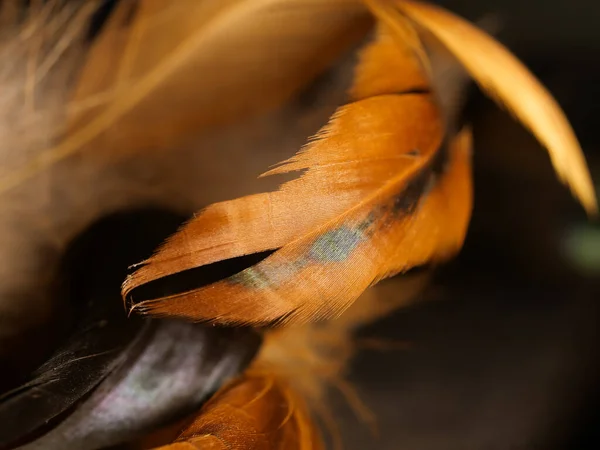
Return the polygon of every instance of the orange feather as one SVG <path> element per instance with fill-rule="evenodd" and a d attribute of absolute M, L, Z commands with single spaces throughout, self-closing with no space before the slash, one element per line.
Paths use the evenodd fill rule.
<path fill-rule="evenodd" d="M 386 277 L 420 265 L 448 259 L 461 248 L 471 211 L 471 182 L 468 132 L 463 132 L 451 146 L 453 124 L 444 124 L 445 116 L 431 87 L 430 66 L 413 24 L 425 27 L 455 56 L 488 93 L 510 108 L 548 147 L 558 172 L 571 185 L 590 213 L 595 210 L 595 201 L 582 153 L 563 114 L 549 95 L 515 58 L 483 32 L 440 9 L 405 1 L 365 0 L 380 21 L 381 29 L 376 38 L 362 53 L 350 93 L 352 102 L 338 109 L 330 121 L 298 154 L 264 175 L 304 171 L 302 176 L 281 186 L 280 190 L 212 205 L 187 224 L 125 281 L 122 292 L 130 310 L 145 314 L 182 317 L 193 320 L 234 324 L 301 323 L 340 315 L 367 287 Z M 217 262 L 271 250 L 268 258 L 228 278 L 185 292 L 154 299 L 138 298 L 136 288 L 167 276 Z M 522 105 L 510 89 L 510 80 L 527 80 L 529 105 Z M 506 62 L 505 71 L 493 70 L 495 56 Z M 469 36 L 472 55 L 460 48 Z"/>
<path fill-rule="evenodd" d="M 470 212 L 470 194 L 462 194 L 470 189 L 469 175 L 459 182 L 454 195 L 447 195 L 444 184 L 437 182 L 434 167 L 446 152 L 439 152 L 444 136 L 444 127 L 427 82 L 411 49 L 383 33 L 363 54 L 353 90 L 355 101 L 339 109 L 330 122 L 303 151 L 266 175 L 309 169 L 303 176 L 286 184 L 278 191 L 221 203 L 209 207 L 174 236 L 124 284 L 125 296 L 136 287 L 164 276 L 225 259 L 278 248 L 272 256 L 228 279 L 180 295 L 138 303 L 130 298 L 136 311 L 229 323 L 262 323 L 275 321 L 300 322 L 339 314 L 371 284 L 384 277 L 433 260 L 447 257 L 461 246 Z M 449 167 L 468 166 L 468 161 L 454 162 Z M 460 207 L 447 207 L 455 198 Z M 401 67 L 413 67 L 409 76 Z"/>
<path fill-rule="evenodd" d="M 318 450 L 323 448 L 319 434 L 310 417 L 307 406 L 302 398 L 294 393 L 285 383 L 269 374 L 250 372 L 223 388 L 208 402 L 198 415 L 182 432 L 174 443 L 159 448 L 163 450 Z"/>

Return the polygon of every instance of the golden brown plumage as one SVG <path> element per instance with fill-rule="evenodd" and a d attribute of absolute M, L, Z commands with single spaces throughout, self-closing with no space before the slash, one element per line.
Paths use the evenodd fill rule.
<path fill-rule="evenodd" d="M 323 448 L 318 430 L 313 423 L 305 400 L 284 382 L 270 374 L 250 371 L 223 388 L 204 406 L 200 413 L 181 433 L 174 443 L 160 448 L 166 450 L 268 450 L 274 449 L 289 450 L 319 450 Z"/>
<path fill-rule="evenodd" d="M 227 279 L 194 291 L 151 302 L 134 302 L 134 309 L 153 313 L 229 323 L 301 322 L 338 315 L 371 284 L 384 277 L 430 261 L 446 258 L 458 250 L 463 240 L 470 211 L 470 175 L 468 169 L 457 185 L 445 192 L 438 179 L 445 179 L 447 167 L 469 166 L 467 154 L 458 161 L 441 149 L 446 132 L 428 82 L 410 48 L 382 34 L 362 55 L 353 89 L 353 102 L 339 109 L 325 128 L 297 155 L 265 174 L 269 175 L 309 169 L 301 177 L 285 184 L 277 191 L 213 205 L 197 216 L 126 282 L 124 289 L 126 295 L 135 287 L 163 276 L 226 259 L 268 250 L 278 250 L 258 264 Z M 399 67 L 409 67 L 413 72 L 399 71 Z"/>
<path fill-rule="evenodd" d="M 582 153 L 565 117 L 547 92 L 511 54 L 480 30 L 441 9 L 411 2 L 370 0 L 366 2 L 385 29 L 362 54 L 351 91 L 352 102 L 336 111 L 330 122 L 295 156 L 265 175 L 307 170 L 301 177 L 283 185 L 280 190 L 213 205 L 193 219 L 125 282 L 123 292 L 133 311 L 225 323 L 305 322 L 338 315 L 370 285 L 385 277 L 417 266 L 449 257 L 461 248 L 471 208 L 469 157 L 444 150 L 443 142 L 452 132 L 443 121 L 434 93 L 430 92 L 429 64 L 409 18 L 430 31 L 453 53 L 486 91 L 510 108 L 546 144 L 559 174 L 573 189 L 589 212 L 595 211 L 595 198 Z M 207 264 L 267 250 L 276 251 L 263 261 L 227 279 L 183 293 L 153 300 L 135 299 L 135 288 L 157 279 Z M 523 96 L 513 89 L 527 89 Z"/>

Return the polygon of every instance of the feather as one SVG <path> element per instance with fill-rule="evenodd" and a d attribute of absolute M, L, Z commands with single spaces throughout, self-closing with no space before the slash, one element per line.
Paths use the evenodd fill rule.
<path fill-rule="evenodd" d="M 323 448 L 317 428 L 312 422 L 305 401 L 283 381 L 267 373 L 250 371 L 243 376 L 222 389 L 209 401 L 196 417 L 179 436 L 175 443 L 162 447 L 163 450 L 193 450 L 197 449 L 208 450 L 317 450 Z"/>
<path fill-rule="evenodd" d="M 389 121 L 391 126 L 376 129 L 374 121 L 361 110 L 360 115 L 372 132 L 360 141 L 365 146 L 377 143 L 376 136 L 384 136 L 383 143 L 397 150 L 404 139 L 407 153 L 412 149 L 420 149 L 423 156 L 378 160 L 367 154 L 368 158 L 350 163 L 351 170 L 358 171 L 361 166 L 367 176 L 370 164 L 375 175 L 381 177 L 385 165 L 390 175 L 371 188 L 370 193 L 361 192 L 353 198 L 357 205 L 341 204 L 336 216 L 291 242 L 260 263 L 227 279 L 190 292 L 159 300 L 135 304 L 133 308 L 157 314 L 181 316 L 198 320 L 212 320 L 239 323 L 276 321 L 297 322 L 339 314 L 370 285 L 382 278 L 434 259 L 444 259 L 454 254 L 460 247 L 465 234 L 471 206 L 470 159 L 468 132 L 463 132 L 449 151 L 449 159 L 438 182 L 435 174 L 420 162 L 421 157 L 431 163 L 440 143 L 440 129 L 429 129 L 435 122 L 431 103 L 420 96 L 401 96 L 388 99 L 406 103 L 392 106 L 405 106 L 406 115 Z M 152 269 L 156 277 L 161 275 L 151 261 L 126 282 L 125 295 Z M 339 203 L 343 203 L 347 181 L 343 175 L 333 179 L 332 194 L 338 189 Z M 330 160 L 327 165 L 309 169 L 317 172 L 343 169 L 343 165 Z M 180 261 L 176 258 L 164 260 L 163 264 L 172 266 Z M 407 129 L 420 131 L 417 124 L 427 127 L 420 133 L 407 133 Z M 303 214 L 314 218 L 319 211 L 312 212 L 307 208 Z M 333 174 L 325 172 L 321 179 L 331 179 Z M 179 234 L 179 238 L 186 235 L 185 227 Z M 263 236 L 269 236 L 270 230 L 263 230 Z M 193 223 L 204 218 L 200 215 Z"/>
<path fill-rule="evenodd" d="M 313 170 L 309 170 L 303 177 L 287 183 L 277 192 L 255 195 L 210 206 L 179 233 L 173 236 L 157 255 L 147 261 L 151 264 L 145 266 L 131 278 L 132 284 L 139 277 L 144 277 L 144 282 L 172 273 L 243 255 L 281 247 L 295 237 L 342 213 L 365 193 L 382 184 L 378 177 L 389 178 L 389 162 L 405 169 L 418 159 L 411 154 L 415 148 L 429 148 L 430 154 L 436 151 L 441 131 L 432 101 L 421 96 L 377 95 L 341 109 L 333 120 L 301 154 L 306 158 L 319 158 Z M 366 93 L 366 89 L 361 89 L 359 84 L 371 82 L 370 72 L 380 72 L 390 79 L 381 81 L 391 93 L 421 89 L 425 82 L 422 77 L 404 79 L 404 72 L 381 71 L 370 61 L 381 56 L 394 56 L 393 50 L 366 50 L 363 57 L 366 75 L 358 74 L 357 92 Z M 364 140 L 372 136 L 380 138 L 367 149 L 361 149 L 360 159 L 346 162 L 342 160 L 352 154 L 354 142 L 346 143 L 347 135 L 354 135 Z M 304 169 L 311 161 L 294 159 L 286 165 L 267 173 L 271 174 Z M 419 137 L 406 140 L 398 151 L 394 146 L 412 133 L 414 127 L 422 127 L 425 137 L 422 141 Z M 382 156 L 377 152 L 384 146 L 391 150 L 391 157 Z M 375 47 L 393 47 L 394 42 L 379 41 Z M 312 213 L 294 217 L 294 211 L 309 211 Z M 398 69 L 402 68 L 393 57 L 388 60 Z M 342 145 L 346 147 L 345 153 L 339 156 L 336 152 Z M 343 184 L 345 174 L 353 177 Z M 372 164 L 365 169 L 363 161 L 368 161 Z M 438 136 L 429 138 L 430 131 Z M 396 156 L 403 151 L 409 155 Z"/>
<path fill-rule="evenodd" d="M 53 354 L 30 375 L 27 382 L 0 395 L 0 448 L 12 448 L 15 443 L 26 444 L 20 449 L 61 449 L 102 448 L 128 441 L 184 415 L 195 411 L 225 382 L 242 371 L 252 360 L 261 343 L 259 335 L 250 329 L 213 327 L 178 321 L 128 320 L 119 303 L 119 285 L 128 264 L 148 254 L 181 220 L 179 216 L 154 209 L 107 217 L 77 237 L 64 252 L 60 271 L 53 285 L 53 291 L 73 305 L 63 315 L 73 316 L 74 329 L 63 343 L 58 342 Z M 45 337 L 38 332 L 36 345 L 41 345 Z M 89 255 L 94 255 L 94 262 L 82 265 Z M 28 352 L 30 347 L 18 346 L 17 351 Z"/>
<path fill-rule="evenodd" d="M 86 396 L 64 389 L 76 403 L 49 427 L 47 419 L 41 436 L 19 448 L 23 450 L 67 450 L 107 448 L 129 442 L 198 410 L 223 383 L 238 375 L 250 361 L 260 343 L 260 339 L 251 330 L 210 327 L 178 321 L 151 321 L 128 349 L 118 352 L 105 352 L 118 363 L 105 379 Z M 72 365 L 71 374 L 61 367 L 53 373 L 55 379 L 29 389 L 28 398 L 20 398 L 20 405 L 13 401 L 8 402 L 5 422 L 14 435 L 25 417 L 29 423 L 40 416 L 40 406 L 46 406 L 62 399 L 56 393 L 58 384 L 68 385 L 92 377 L 90 360 L 96 359 L 98 354 L 90 354 L 73 361 L 83 361 Z"/>
<path fill-rule="evenodd" d="M 464 20 L 439 7 L 424 3 L 401 0 L 366 0 L 378 18 L 386 23 L 396 22 L 395 12 L 400 11 L 416 23 L 437 37 L 456 57 L 485 92 L 510 111 L 524 126 L 528 128 L 547 149 L 554 167 L 561 180 L 568 185 L 590 215 L 597 214 L 597 202 L 594 189 L 584 156 L 577 139 L 568 121 L 560 107 L 551 95 L 517 58 L 498 42 L 476 27 Z"/>
<path fill-rule="evenodd" d="M 91 15 L 98 1 L 74 2 L 66 0 L 50 0 L 42 2 L 31 2 L 30 8 L 25 7 L 28 2 L 8 0 L 1 2 L 0 15 L 0 143 L 0 180 L 7 179 L 51 145 L 57 133 L 64 125 L 64 106 L 68 99 L 70 83 L 80 68 L 80 61 L 85 53 L 84 35 Z M 47 174 L 35 181 L 0 198 L 0 337 L 0 367 L 8 368 L 13 364 L 4 359 L 33 362 L 37 356 L 49 351 L 49 340 L 40 337 L 47 329 L 43 326 L 60 308 L 51 299 L 49 284 L 52 272 L 49 262 L 54 256 L 56 248 L 53 236 L 43 231 L 54 219 L 61 187 L 53 183 L 56 179 Z M 29 353 L 18 350 L 30 337 L 34 342 L 39 341 Z"/>
<path fill-rule="evenodd" d="M 162 249 L 126 281 L 124 288 L 125 297 L 134 288 L 163 276 L 230 258 L 268 250 L 280 249 L 260 263 L 227 279 L 193 291 L 155 301 L 137 302 L 130 298 L 133 308 L 139 311 L 232 323 L 262 323 L 280 320 L 301 322 L 339 314 L 370 285 L 379 279 L 420 264 L 447 257 L 461 246 L 470 211 L 469 174 L 458 182 L 452 218 L 445 204 L 445 184 L 436 182 L 434 171 L 444 131 L 434 100 L 426 88 L 428 79 L 416 69 L 409 78 L 403 71 L 387 70 L 382 55 L 391 55 L 392 68 L 399 68 L 398 59 L 408 66 L 419 64 L 408 46 L 381 36 L 363 53 L 353 91 L 372 94 L 342 107 L 330 122 L 302 152 L 266 174 L 274 174 L 309 169 L 302 177 L 285 184 L 276 192 L 252 196 L 211 206 L 170 239 Z M 376 73 L 384 74 L 379 85 L 387 90 L 368 92 L 361 83 L 371 82 Z M 464 173 L 465 157 L 454 155 L 450 166 Z M 440 230 L 440 223 L 428 223 L 429 218 L 457 225 Z M 395 56 L 389 47 L 398 48 Z"/>
<path fill-rule="evenodd" d="M 323 318 L 340 313 L 370 285 L 382 278 L 435 259 L 443 259 L 451 256 L 462 246 L 471 206 L 469 153 L 465 150 L 468 139 L 461 134 L 461 146 L 453 151 L 448 170 L 433 187 L 435 175 L 430 175 L 400 189 L 392 182 L 372 194 L 367 201 L 346 213 L 287 245 L 262 262 L 228 279 L 191 292 L 152 302 L 144 302 L 134 306 L 148 312 L 181 316 L 198 320 L 221 320 L 225 322 L 245 323 L 250 321 L 265 322 L 279 320 L 305 322 L 314 318 Z"/>
<path fill-rule="evenodd" d="M 415 43 L 415 31 L 403 12 L 412 20 L 421 7 L 410 2 L 397 2 L 398 9 L 383 1 L 367 2 L 384 26 L 372 45 L 362 52 L 351 94 L 352 102 L 338 110 L 329 122 L 301 152 L 265 175 L 304 170 L 302 177 L 284 184 L 279 191 L 216 204 L 199 214 L 126 280 L 122 291 L 130 309 L 143 313 L 236 324 L 281 322 L 302 323 L 339 315 L 369 286 L 386 277 L 410 268 L 448 258 L 458 251 L 464 239 L 471 208 L 471 191 L 468 131 L 463 131 L 447 149 L 453 126 L 449 127 L 430 87 L 430 67 L 420 43 Z M 490 60 L 478 47 L 472 53 L 481 59 L 474 69 L 472 60 L 441 39 L 478 81 L 492 79 L 493 92 L 515 111 L 543 140 L 551 117 L 561 117 L 554 129 L 560 135 L 573 133 L 557 105 L 515 58 L 483 33 L 468 25 L 473 41 L 508 60 L 514 73 L 527 80 L 533 105 L 521 106 L 522 99 L 510 94 L 506 80 L 482 66 Z M 265 251 L 273 252 L 268 258 L 224 280 L 158 299 L 137 298 L 135 288 L 163 277 L 216 262 Z M 565 174 L 590 212 L 596 201 L 588 189 L 589 176 L 579 147 L 566 139 L 548 146 L 559 172 Z M 456 25 L 453 19 L 430 31 L 435 35 Z M 542 110 L 538 118 L 531 115 L 535 108 Z"/>
<path fill-rule="evenodd" d="M 0 396 L 0 419 L 4 425 L 0 429 L 0 448 L 25 438 L 47 425 L 71 408 L 98 385 L 108 375 L 118 369 L 124 362 L 123 354 L 135 354 L 139 349 L 138 336 L 143 333 L 143 321 L 126 321 L 116 303 L 104 301 L 88 300 L 86 306 L 86 315 L 78 318 L 77 328 L 65 344 L 58 348 L 52 356 L 34 372 L 26 383 Z"/>
<path fill-rule="evenodd" d="M 93 141 L 93 147 L 110 148 L 112 155 L 149 147 L 170 148 L 203 128 L 232 121 L 279 106 L 326 68 L 337 57 L 365 34 L 370 24 L 370 17 L 364 6 L 354 0 L 191 0 L 172 2 L 164 0 L 142 0 L 133 6 L 131 1 L 123 1 L 91 49 L 72 102 L 71 124 L 63 140 L 10 176 L 0 180 L 0 193 L 19 183 L 40 170 L 84 148 Z"/>

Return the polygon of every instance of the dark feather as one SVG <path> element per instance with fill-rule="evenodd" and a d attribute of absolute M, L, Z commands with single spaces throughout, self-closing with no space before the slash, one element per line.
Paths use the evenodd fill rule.
<path fill-rule="evenodd" d="M 77 326 L 63 345 L 35 371 L 27 382 L 0 397 L 0 448 L 9 448 L 26 443 L 25 449 L 95 449 L 131 440 L 194 410 L 225 381 L 239 372 L 249 363 L 260 344 L 260 338 L 253 331 L 245 329 L 232 330 L 172 321 L 152 321 L 128 318 L 122 308 L 119 296 L 119 285 L 128 264 L 145 254 L 166 234 L 180 223 L 180 217 L 163 211 L 145 210 L 108 217 L 92 227 L 73 243 L 64 258 L 60 294 L 73 299 Z M 93 254 L 93 262 L 86 265 L 80 262 Z"/>

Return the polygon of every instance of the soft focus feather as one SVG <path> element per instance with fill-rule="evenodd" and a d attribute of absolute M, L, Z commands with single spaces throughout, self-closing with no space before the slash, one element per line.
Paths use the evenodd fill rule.
<path fill-rule="evenodd" d="M 149 147 L 170 148 L 204 127 L 236 120 L 281 104 L 321 72 L 344 51 L 364 35 L 370 23 L 370 18 L 363 5 L 354 0 L 185 0 L 174 2 L 166 0 L 142 0 L 136 3 L 126 0 L 121 2 L 106 28 L 91 49 L 72 103 L 71 127 L 64 140 L 10 176 L 0 179 L 0 193 L 51 164 L 81 150 L 93 141 L 93 147 L 111 148 L 113 154 Z"/>
<path fill-rule="evenodd" d="M 525 68 L 521 62 L 504 47 L 485 33 L 466 21 L 438 7 L 424 3 L 400 0 L 367 0 L 368 4 L 373 5 L 373 10 L 384 23 L 394 22 L 396 18 L 393 5 L 415 22 L 436 36 L 456 57 L 485 92 L 510 111 L 522 123 L 527 127 L 548 150 L 554 167 L 561 180 L 568 185 L 590 215 L 597 214 L 597 203 L 594 189 L 584 156 L 577 139 L 565 115 L 552 96 L 530 72 Z"/>
<path fill-rule="evenodd" d="M 294 391 L 282 380 L 268 373 L 250 371 L 245 375 L 221 389 L 205 406 L 197 417 L 182 432 L 175 443 L 161 448 L 165 450 L 315 450 L 323 448 L 318 431 L 312 422 L 304 399 Z"/>
<path fill-rule="evenodd" d="M 79 63 L 85 53 L 84 37 L 90 17 L 97 5 L 95 0 L 82 4 L 65 0 L 50 0 L 43 2 L 31 2 L 30 9 L 24 9 L 25 1 L 7 0 L 0 3 L 0 180 L 8 179 L 19 167 L 36 157 L 53 143 L 53 139 L 64 126 L 65 116 L 64 106 L 68 99 L 70 82 L 79 68 Z M 50 261 L 58 251 L 54 237 L 45 231 L 49 224 L 56 220 L 56 203 L 61 197 L 61 189 L 54 182 L 59 179 L 64 186 L 64 179 L 55 174 L 46 174 L 34 182 L 0 198 L 0 367 L 9 369 L 10 365 L 1 358 L 8 354 L 24 360 L 45 348 L 46 342 L 36 343 L 29 353 L 20 351 L 24 342 L 20 340 L 27 331 L 32 336 L 39 336 L 41 324 L 58 312 L 49 300 L 48 282 L 53 277 Z"/>
<path fill-rule="evenodd" d="M 398 59 L 409 67 L 419 63 L 404 43 L 384 38 L 385 33 L 362 56 L 354 91 L 372 95 L 340 108 L 331 121 L 303 151 L 268 174 L 309 169 L 302 177 L 286 184 L 277 192 L 257 195 L 211 206 L 180 231 L 152 258 L 125 282 L 125 296 L 135 287 L 166 275 L 225 259 L 271 249 L 281 248 L 262 262 L 230 278 L 196 290 L 154 301 L 134 303 L 133 308 L 144 312 L 231 323 L 299 322 L 338 315 L 370 285 L 382 278 L 424 263 L 449 257 L 461 247 L 470 213 L 470 177 L 467 151 L 452 151 L 448 164 L 443 164 L 444 182 L 437 182 L 434 166 L 444 152 L 440 152 L 444 131 L 435 102 L 426 88 L 428 80 L 416 69 L 411 77 L 399 70 Z M 378 83 L 385 91 L 370 92 L 360 84 L 370 80 L 379 70 L 383 75 Z M 381 55 L 395 55 L 389 46 L 397 49 L 390 71 Z"/>

